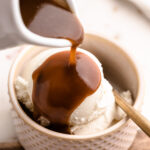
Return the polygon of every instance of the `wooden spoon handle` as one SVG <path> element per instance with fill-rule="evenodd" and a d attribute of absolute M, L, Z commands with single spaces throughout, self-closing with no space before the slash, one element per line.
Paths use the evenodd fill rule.
<path fill-rule="evenodd" d="M 150 137 L 150 121 L 145 118 L 141 113 L 136 110 L 122 98 L 116 90 L 112 91 L 114 92 L 116 102 L 123 110 L 139 127 Z"/>

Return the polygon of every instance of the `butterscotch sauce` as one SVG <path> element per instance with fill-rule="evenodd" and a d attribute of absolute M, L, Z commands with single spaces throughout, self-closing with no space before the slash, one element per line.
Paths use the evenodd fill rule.
<path fill-rule="evenodd" d="M 61 38 L 70 40 L 72 42 L 73 46 L 77 46 L 82 42 L 83 38 L 83 30 L 82 26 L 77 18 L 73 13 L 68 10 L 64 9 L 65 8 L 60 7 L 53 2 L 53 0 L 20 0 L 20 8 L 22 16 L 24 23 L 28 29 L 37 34 L 45 37 L 56 38 Z"/>
<path fill-rule="evenodd" d="M 69 118 L 73 111 L 82 103 L 85 98 L 95 92 L 99 86 L 101 81 L 101 75 L 99 69 L 93 60 L 86 55 L 82 53 L 78 52 L 76 54 L 76 47 L 82 42 L 83 38 L 83 29 L 80 23 L 74 14 L 67 10 L 57 5 L 51 0 L 20 0 L 20 4 L 21 12 L 24 23 L 28 29 L 37 34 L 45 37 L 56 38 L 62 38 L 70 40 L 72 44 L 71 52 L 61 52 L 54 55 L 48 58 L 38 69 L 34 71 L 33 76 L 33 90 L 32 97 L 34 105 L 34 119 L 35 119 L 42 115 L 43 116 L 50 120 L 50 129 L 60 132 L 69 133 Z"/>
<path fill-rule="evenodd" d="M 33 93 L 32 97 L 37 117 L 41 115 L 49 119 L 54 130 L 61 132 L 68 132 L 69 122 L 69 118 L 73 111 L 82 103 L 85 98 L 93 93 L 99 87 L 101 80 L 101 74 L 97 65 L 90 57 L 80 52 L 76 52 L 76 65 L 69 65 L 69 58 L 70 54 L 69 50 L 64 52 L 60 52 L 49 57 L 38 69 L 34 71 L 33 76 Z"/>
<path fill-rule="evenodd" d="M 76 16 L 69 10 L 67 10 L 59 6 L 52 0 L 20 0 L 20 8 L 22 16 L 24 23 L 28 29 L 37 34 L 45 37 L 56 38 L 61 38 L 70 40 L 72 44 L 70 59 L 70 64 L 74 64 L 75 62 L 75 51 L 77 46 L 82 42 L 84 33 L 83 28 Z"/>

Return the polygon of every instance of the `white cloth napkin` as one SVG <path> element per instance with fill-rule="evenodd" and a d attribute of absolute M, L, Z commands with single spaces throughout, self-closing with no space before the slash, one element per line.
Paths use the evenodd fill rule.
<path fill-rule="evenodd" d="M 0 50 L 0 143 L 7 142 L 11 142 L 16 140 L 16 136 L 14 128 L 12 124 L 11 111 L 11 106 L 9 102 L 8 89 L 8 85 L 7 87 L 8 81 L 8 77 L 10 66 L 11 68 L 12 63 L 17 55 L 21 49 L 18 46 L 17 48 L 13 48 L 8 50 Z"/>

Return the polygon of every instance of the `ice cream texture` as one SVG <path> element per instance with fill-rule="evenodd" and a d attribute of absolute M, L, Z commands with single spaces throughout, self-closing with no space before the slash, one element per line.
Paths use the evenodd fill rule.
<path fill-rule="evenodd" d="M 87 135 L 96 133 L 107 128 L 111 126 L 114 119 L 117 120 L 121 120 L 125 115 L 125 114 L 115 103 L 115 97 L 114 97 L 112 89 L 113 89 L 111 85 L 104 77 L 102 66 L 98 59 L 92 54 L 84 50 L 78 48 L 77 51 L 81 52 L 87 55 L 94 60 L 94 61 L 97 65 L 101 73 L 101 83 L 97 90 L 91 95 L 85 98 L 83 102 L 75 109 L 71 115 L 69 120 L 70 130 L 71 134 L 82 135 Z M 18 100 L 22 102 L 32 113 L 34 109 L 34 108 L 32 100 L 32 91 L 33 87 L 32 74 L 47 58 L 57 53 L 64 51 L 66 51 L 67 50 L 63 48 L 61 49 L 52 49 L 40 52 L 29 61 L 28 61 L 21 74 L 17 77 L 15 85 L 16 92 Z M 132 104 L 132 100 L 130 91 L 127 91 L 120 93 L 130 104 Z M 41 115 L 38 120 L 40 121 L 41 125 L 46 126 L 47 126 L 52 122 Z"/>

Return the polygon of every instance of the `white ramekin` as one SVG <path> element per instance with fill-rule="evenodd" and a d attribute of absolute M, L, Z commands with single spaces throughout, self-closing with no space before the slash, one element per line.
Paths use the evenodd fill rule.
<path fill-rule="evenodd" d="M 16 78 L 21 72 L 25 63 L 40 51 L 48 49 L 43 47 L 30 46 L 26 46 L 19 56 L 18 56 L 10 70 L 8 88 L 9 86 L 9 93 L 11 102 L 13 106 L 12 113 L 17 135 L 20 142 L 23 147 L 27 150 L 127 150 L 131 145 L 136 135 L 137 130 L 137 126 L 127 117 L 116 123 L 109 128 L 96 134 L 92 135 L 79 136 L 77 135 L 69 135 L 55 132 L 47 129 L 41 126 L 28 117 L 19 104 L 17 99 L 14 87 L 14 82 Z M 136 61 L 128 54 L 123 50 L 114 44 L 104 39 L 94 35 L 86 35 L 82 48 L 91 51 L 100 60 L 103 66 L 104 70 L 104 74 L 108 80 L 110 80 L 115 88 L 118 88 L 124 90 L 129 90 L 132 92 L 134 100 L 134 107 L 138 110 L 140 110 L 143 98 L 144 88 L 142 76 Z"/>

